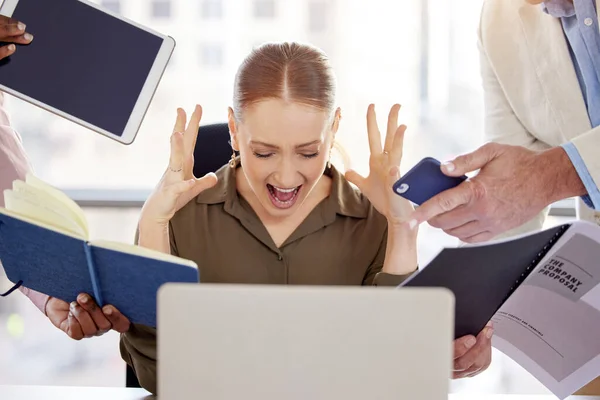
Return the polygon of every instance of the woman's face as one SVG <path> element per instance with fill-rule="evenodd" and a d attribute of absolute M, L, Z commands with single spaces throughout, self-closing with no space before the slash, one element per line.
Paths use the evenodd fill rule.
<path fill-rule="evenodd" d="M 310 106 L 276 99 L 270 99 L 254 104 L 243 111 L 242 122 L 235 121 L 231 109 L 229 121 L 233 148 L 240 152 L 242 168 L 249 186 L 266 212 L 276 218 L 287 217 L 297 210 L 306 199 L 322 177 L 327 162 L 337 126 L 332 120 L 327 112 Z M 333 121 L 338 121 L 337 114 Z"/>

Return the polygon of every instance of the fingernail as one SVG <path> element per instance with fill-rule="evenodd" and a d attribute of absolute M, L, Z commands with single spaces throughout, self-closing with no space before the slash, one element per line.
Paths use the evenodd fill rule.
<path fill-rule="evenodd" d="M 414 220 L 414 219 L 409 222 L 409 226 L 410 230 L 416 229 L 415 228 L 417 225 L 417 220 Z"/>
<path fill-rule="evenodd" d="M 24 35 L 24 39 L 28 41 L 32 41 L 33 39 L 33 35 L 29 33 L 25 33 Z"/>
<path fill-rule="evenodd" d="M 476 343 L 476 339 L 474 338 L 470 338 L 465 342 L 465 346 L 468 348 L 469 348 L 473 347 Z"/>
<path fill-rule="evenodd" d="M 486 332 L 485 334 L 488 339 L 491 339 L 493 335 L 494 330 L 491 328 L 487 328 Z"/>
<path fill-rule="evenodd" d="M 107 308 L 104 310 L 104 314 L 108 316 L 112 315 L 113 313 L 113 312 L 111 308 Z"/>
<path fill-rule="evenodd" d="M 81 296 L 81 303 L 86 304 L 87 304 L 89 300 L 88 296 L 84 295 L 85 296 Z"/>
<path fill-rule="evenodd" d="M 71 302 L 70 304 L 70 308 L 72 308 L 72 309 L 76 308 L 77 304 L 77 302 Z"/>
<path fill-rule="evenodd" d="M 18 30 L 22 31 L 25 30 L 26 26 L 24 23 L 20 22 L 17 25 Z"/>
<path fill-rule="evenodd" d="M 455 165 L 451 162 L 446 162 L 442 164 L 446 169 L 449 172 L 453 172 L 455 169 Z"/>
<path fill-rule="evenodd" d="M 8 47 L 8 50 L 12 52 L 16 50 L 16 46 L 14 44 L 10 44 Z"/>

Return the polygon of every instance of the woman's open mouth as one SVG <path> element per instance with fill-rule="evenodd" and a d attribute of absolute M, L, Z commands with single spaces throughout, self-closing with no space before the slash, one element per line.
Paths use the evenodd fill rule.
<path fill-rule="evenodd" d="M 281 188 L 268 184 L 267 183 L 267 187 L 269 194 L 269 196 L 274 206 L 280 209 L 287 209 L 293 206 L 298 198 L 298 194 L 302 186 L 303 185 L 298 186 L 294 188 Z"/>

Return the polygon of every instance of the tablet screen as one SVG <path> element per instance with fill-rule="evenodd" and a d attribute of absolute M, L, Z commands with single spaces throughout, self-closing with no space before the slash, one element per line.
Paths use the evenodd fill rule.
<path fill-rule="evenodd" d="M 76 0 L 19 0 L 12 17 L 27 24 L 27 31 L 34 35 L 34 41 L 28 46 L 18 46 L 16 54 L 0 62 L 0 84 L 113 133 L 117 135 L 122 134 L 163 42 L 162 38 L 138 28 Z"/>

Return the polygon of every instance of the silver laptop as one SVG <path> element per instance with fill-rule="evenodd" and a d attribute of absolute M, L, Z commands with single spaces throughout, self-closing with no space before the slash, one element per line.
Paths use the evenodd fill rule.
<path fill-rule="evenodd" d="M 158 397 L 163 400 L 197 398 L 216 400 L 313 400 L 418 399 L 447 400 L 451 373 L 454 312 L 454 300 L 451 293 L 443 289 L 401 289 L 350 287 L 321 287 L 243 285 L 171 284 L 161 288 L 158 301 Z"/>

